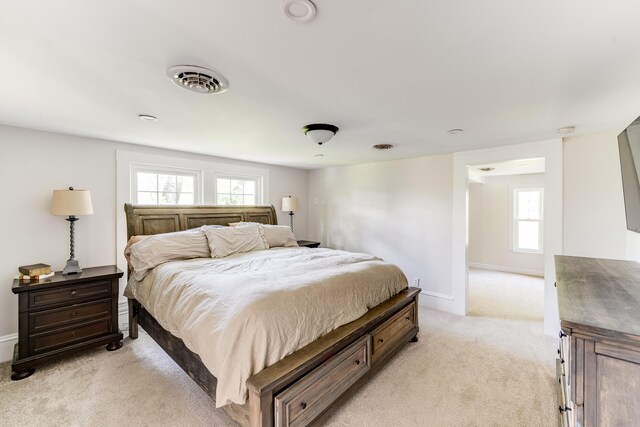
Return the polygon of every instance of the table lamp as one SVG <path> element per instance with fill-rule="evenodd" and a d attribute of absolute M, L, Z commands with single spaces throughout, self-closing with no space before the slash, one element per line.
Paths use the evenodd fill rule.
<path fill-rule="evenodd" d="M 70 274 L 77 274 L 82 272 L 78 262 L 75 258 L 74 236 L 75 230 L 75 223 L 79 218 L 76 216 L 85 215 L 92 215 L 93 211 L 90 193 L 88 190 L 75 190 L 72 186 L 67 190 L 53 190 L 53 195 L 51 205 L 51 214 L 58 216 L 69 216 L 65 219 L 70 222 L 70 257 L 65 266 L 62 273 L 65 275 Z"/>
<path fill-rule="evenodd" d="M 290 218 L 290 224 L 292 232 L 293 232 L 293 218 L 294 212 L 298 209 L 296 197 L 288 196 L 289 197 L 284 197 L 282 200 L 282 211 L 285 212 L 289 212 Z"/>

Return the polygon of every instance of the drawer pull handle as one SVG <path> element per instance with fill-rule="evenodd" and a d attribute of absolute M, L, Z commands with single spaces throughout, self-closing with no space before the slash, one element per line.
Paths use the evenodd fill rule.
<path fill-rule="evenodd" d="M 76 313 L 78 312 L 74 311 L 71 313 L 71 317 L 74 317 L 78 314 Z"/>
<path fill-rule="evenodd" d="M 303 410 L 306 409 L 307 405 L 306 402 L 302 402 L 301 405 L 301 407 Z"/>
<path fill-rule="evenodd" d="M 379 341 L 379 343 L 383 343 L 384 341 L 385 340 L 381 338 L 377 341 Z"/>
<path fill-rule="evenodd" d="M 72 297 L 73 296 L 76 296 L 77 294 L 77 290 L 76 292 L 75 290 L 71 292 Z"/>
<path fill-rule="evenodd" d="M 355 363 L 357 365 L 361 364 L 360 363 L 360 360 L 356 360 Z"/>

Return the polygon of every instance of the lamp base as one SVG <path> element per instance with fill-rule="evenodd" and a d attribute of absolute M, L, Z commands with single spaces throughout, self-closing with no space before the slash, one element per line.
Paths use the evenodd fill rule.
<path fill-rule="evenodd" d="M 82 268 L 79 267 L 79 262 L 75 259 L 69 259 L 66 264 L 62 272 L 63 275 L 78 274 L 82 272 Z"/>

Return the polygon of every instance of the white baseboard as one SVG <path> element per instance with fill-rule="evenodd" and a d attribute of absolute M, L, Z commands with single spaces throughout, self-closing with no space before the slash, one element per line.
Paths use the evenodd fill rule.
<path fill-rule="evenodd" d="M 0 336 L 0 363 L 4 362 L 11 361 L 13 356 L 14 346 L 18 341 L 18 333 Z M 118 304 L 118 323 L 121 330 L 128 330 L 128 304 L 126 300 Z"/>
<path fill-rule="evenodd" d="M 498 271 L 512 273 L 528 275 L 542 277 L 544 277 L 544 271 L 540 271 L 532 269 L 513 267 L 501 266 L 483 263 L 469 262 L 468 265 L 471 268 L 476 268 L 488 270 Z"/>
<path fill-rule="evenodd" d="M 4 362 L 11 361 L 13 356 L 14 346 L 18 341 L 18 333 L 6 335 L 4 336 L 0 336 L 0 363 Z"/>
<path fill-rule="evenodd" d="M 129 330 L 128 329 L 128 301 L 125 300 L 124 302 L 119 302 L 118 307 L 118 322 L 119 328 L 123 331 Z"/>

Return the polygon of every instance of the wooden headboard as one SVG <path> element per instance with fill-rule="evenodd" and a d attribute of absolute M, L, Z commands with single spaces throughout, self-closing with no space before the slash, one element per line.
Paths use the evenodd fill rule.
<path fill-rule="evenodd" d="M 227 225 L 234 222 L 254 222 L 277 225 L 277 217 L 273 205 L 259 206 L 158 206 L 125 204 L 125 208 L 127 223 L 127 239 L 135 235 L 149 235 L 186 230 L 206 225 Z"/>

